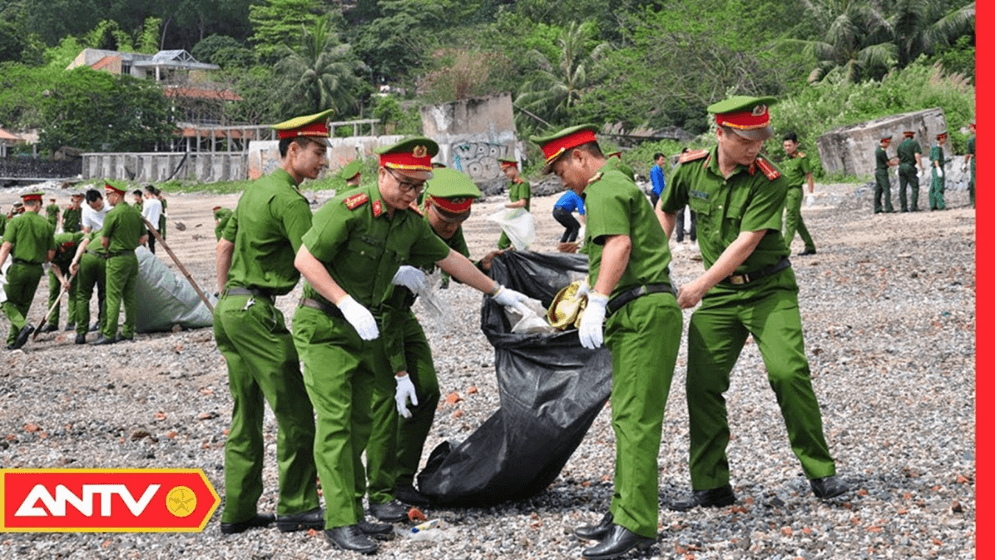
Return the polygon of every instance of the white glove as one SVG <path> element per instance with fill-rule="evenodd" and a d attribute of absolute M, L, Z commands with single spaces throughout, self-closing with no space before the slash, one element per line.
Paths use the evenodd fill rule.
<path fill-rule="evenodd" d="M 588 283 L 586 280 L 582 283 L 581 283 L 574 297 L 576 299 L 580 299 L 590 294 L 590 288 Z"/>
<path fill-rule="evenodd" d="M 600 347 L 603 342 L 603 327 L 606 311 L 606 306 L 608 302 L 608 296 L 593 291 L 588 294 L 587 306 L 581 318 L 579 329 L 579 336 L 581 344 L 584 348 L 593 349 Z"/>
<path fill-rule="evenodd" d="M 355 301 L 350 295 L 346 295 L 337 305 L 342 312 L 346 319 L 356 330 L 360 337 L 364 340 L 374 340 L 380 335 L 373 315 L 361 304 Z"/>
<path fill-rule="evenodd" d="M 399 376 L 395 376 L 395 380 L 397 384 L 395 395 L 395 400 L 398 412 L 403 418 L 410 418 L 412 415 L 407 406 L 407 401 L 410 399 L 412 406 L 417 406 L 418 402 L 414 386 L 410 379 L 410 375 Z"/>
<path fill-rule="evenodd" d="M 943 177 L 944 175 L 942 166 L 937 166 L 939 167 L 936 167 L 938 177 Z"/>
<path fill-rule="evenodd" d="M 524 294 L 504 287 L 499 285 L 497 293 L 492 296 L 494 301 L 502 306 L 511 307 L 517 307 L 517 304 L 524 302 L 527 298 Z"/>
<path fill-rule="evenodd" d="M 427 287 L 425 275 L 420 269 L 407 265 L 402 265 L 395 274 L 392 280 L 392 284 L 405 287 L 413 292 L 422 291 Z"/>

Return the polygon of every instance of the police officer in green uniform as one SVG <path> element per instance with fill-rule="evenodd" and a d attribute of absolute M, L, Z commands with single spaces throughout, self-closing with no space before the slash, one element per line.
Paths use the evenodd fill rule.
<path fill-rule="evenodd" d="M 73 193 L 71 196 L 71 204 L 62 212 L 63 231 L 71 233 L 81 231 L 82 205 L 84 195 L 81 193 Z"/>
<path fill-rule="evenodd" d="M 453 250 L 433 232 L 427 221 L 409 208 L 432 175 L 430 160 L 439 151 L 436 142 L 426 138 L 412 138 L 381 150 L 376 183 L 334 197 L 315 213 L 311 230 L 305 234 L 294 264 L 307 281 L 303 297 L 293 319 L 294 340 L 304 364 L 304 382 L 317 414 L 315 457 L 326 503 L 325 537 L 336 547 L 370 554 L 378 548 L 367 534 L 391 531 L 391 527 L 365 523 L 362 498 L 366 490 L 366 477 L 361 458 L 371 432 L 371 403 L 377 362 L 385 351 L 373 312 L 381 313 L 381 305 L 402 263 L 422 268 L 435 264 L 469 286 L 492 295 L 500 305 L 514 305 L 525 299 L 522 294 L 504 288 L 482 274 L 466 257 Z"/>
<path fill-rule="evenodd" d="M 666 192 L 658 205 L 657 215 L 666 231 L 672 231 L 676 211 L 688 203 L 698 214 L 698 237 L 705 273 L 680 288 L 677 303 L 685 310 L 702 303 L 690 318 L 686 388 L 690 428 L 690 469 L 693 493 L 689 500 L 671 504 L 672 509 L 685 510 L 697 506 L 722 507 L 735 502 L 726 451 L 730 436 L 724 394 L 729 388 L 730 374 L 749 335 L 753 336 L 766 366 L 769 384 L 776 394 L 791 445 L 816 496 L 825 499 L 843 494 L 848 488 L 835 474 L 835 464 L 823 434 L 821 415 L 804 350 L 796 279 L 781 232 L 781 219 L 788 183 L 773 164 L 758 155 L 763 143 L 771 134 L 768 106 L 776 102 L 775 98 L 736 96 L 707 107 L 716 118 L 718 146 L 683 155 Z"/>
<path fill-rule="evenodd" d="M 106 326 L 106 273 L 107 251 L 101 246 L 102 230 L 96 230 L 84 234 L 77 248 L 76 253 L 69 268 L 71 274 L 75 274 L 77 279 L 75 327 L 76 331 L 75 344 L 85 344 L 90 321 L 90 303 L 95 287 L 98 292 L 98 331 L 103 332 Z"/>
<path fill-rule="evenodd" d="M 972 135 L 967 144 L 967 152 L 965 155 L 965 162 L 970 163 L 970 180 L 968 184 L 969 197 L 972 208 L 975 208 L 975 162 L 976 140 L 976 122 L 972 121 L 969 126 Z"/>
<path fill-rule="evenodd" d="M 813 165 L 811 159 L 798 150 L 799 144 L 796 133 L 792 132 L 783 137 L 783 147 L 787 156 L 780 165 L 788 185 L 785 203 L 786 214 L 785 219 L 784 239 L 790 254 L 790 246 L 796 231 L 804 242 L 804 249 L 798 256 L 812 255 L 816 253 L 814 242 L 804 223 L 801 213 L 801 207 L 804 196 L 803 185 L 807 183 L 809 193 L 814 193 Z"/>
<path fill-rule="evenodd" d="M 367 449 L 368 492 L 372 515 L 383 521 L 388 520 L 390 512 L 382 504 L 390 504 L 395 498 L 401 502 L 416 505 L 428 505 L 428 500 L 415 489 L 413 482 L 420 462 L 423 446 L 433 422 L 440 395 L 440 390 L 429 344 L 423 330 L 411 308 L 418 290 L 425 287 L 424 271 L 408 265 L 402 265 L 395 276 L 394 285 L 384 301 L 381 321 L 385 350 L 384 360 L 377 364 L 377 375 L 372 404 L 373 427 Z M 481 192 L 467 175 L 452 169 L 434 169 L 432 179 L 427 182 L 421 212 L 435 234 L 453 250 L 467 257 L 470 253 L 463 234 L 462 223 L 470 217 L 472 203 L 481 196 Z M 489 269 L 489 261 L 485 257 L 484 271 Z M 425 272 L 431 273 L 435 268 L 433 263 Z M 401 509 L 397 512 L 404 516 L 407 510 Z"/>
<path fill-rule="evenodd" d="M 338 174 L 339 179 L 343 181 L 344 185 L 339 186 L 336 194 L 359 187 L 361 183 L 362 162 L 359 160 L 353 160 L 343 167 Z"/>
<path fill-rule="evenodd" d="M 60 208 L 56 202 L 56 200 L 54 197 L 49 199 L 50 203 L 46 208 L 46 213 L 48 222 L 53 226 L 53 230 L 57 229 L 60 215 Z"/>
<path fill-rule="evenodd" d="M 519 173 L 517 160 L 512 157 L 501 157 L 499 163 L 502 171 L 510 181 L 509 188 L 509 202 L 505 204 L 505 208 L 511 209 L 516 208 L 524 208 L 528 211 L 530 207 L 531 192 L 530 183 L 522 179 Z M 511 245 L 511 241 L 503 231 L 498 243 L 498 249 L 508 249 Z"/>
<path fill-rule="evenodd" d="M 53 308 L 63 289 L 67 289 L 67 314 L 68 318 L 66 330 L 71 331 L 75 329 L 76 309 L 76 296 L 78 283 L 76 277 L 70 274 L 70 265 L 75 255 L 78 246 L 85 235 L 80 232 L 63 232 L 55 235 L 56 252 L 52 261 L 52 265 L 48 273 L 49 294 L 47 308 L 52 308 L 45 325 L 40 328 L 41 333 L 57 331 L 59 321 L 61 304 Z"/>
<path fill-rule="evenodd" d="M 39 215 L 42 205 L 42 193 L 30 193 L 22 195 L 24 213 L 8 222 L 4 235 L 4 239 L 0 249 L 0 271 L 9 255 L 12 259 L 12 263 L 7 271 L 5 292 L 7 299 L 0 306 L 10 322 L 10 327 L 6 341 L 8 350 L 14 350 L 23 346 L 35 328 L 27 322 L 27 314 L 43 272 L 43 263 L 51 261 L 55 254 L 54 228 L 47 220 Z"/>
<path fill-rule="evenodd" d="M 880 138 L 880 144 L 875 153 L 875 164 L 874 214 L 883 212 L 891 213 L 894 211 L 891 201 L 890 179 L 888 173 L 888 168 L 899 164 L 897 158 L 889 158 L 887 154 L 887 149 L 890 145 L 892 139 L 889 135 Z M 882 195 L 884 199 L 884 206 L 882 211 Z"/>
<path fill-rule="evenodd" d="M 221 519 L 221 533 L 232 534 L 273 523 L 274 515 L 257 513 L 257 503 L 262 491 L 264 398 L 277 418 L 277 446 L 279 481 L 276 521 L 279 529 L 284 532 L 323 527 L 324 517 L 316 487 L 313 408 L 307 396 L 293 339 L 274 298 L 291 292 L 301 277 L 292 264 L 303 235 L 311 228 L 311 208 L 297 186 L 306 179 L 316 179 L 325 166 L 329 132 L 326 121 L 332 110 L 299 117 L 276 125 L 281 161 L 279 169 L 255 182 L 242 196 L 218 244 L 218 289 L 221 296 L 214 311 L 214 332 L 219 350 L 225 358 L 233 404 L 231 426 L 225 449 L 225 504 Z"/>
<path fill-rule="evenodd" d="M 914 131 L 908 130 L 903 132 L 905 139 L 897 148 L 899 163 L 899 199 L 901 212 L 907 212 L 910 208 L 912 212 L 918 211 L 919 178 L 915 167 L 919 167 L 919 171 L 924 171 L 921 159 L 921 148 L 919 144 L 914 138 Z M 906 185 L 910 186 L 911 206 L 907 205 L 906 192 Z"/>
<path fill-rule="evenodd" d="M 107 291 L 105 302 L 105 323 L 98 338 L 90 344 L 97 345 L 112 344 L 123 340 L 130 341 L 134 339 L 136 294 L 138 271 L 138 260 L 134 250 L 147 241 L 147 231 L 137 210 L 125 202 L 126 185 L 120 182 L 108 180 L 105 184 L 105 196 L 112 209 L 105 215 L 100 244 L 106 250 L 105 283 Z M 118 330 L 118 321 L 122 305 L 124 309 L 124 322 L 119 334 Z"/>
<path fill-rule="evenodd" d="M 945 131 L 936 135 L 937 143 L 930 148 L 931 170 L 932 174 L 929 194 L 930 210 L 941 210 L 945 209 L 944 193 L 945 187 L 944 166 L 946 162 L 943 147 L 947 140 L 948 136 Z"/>
<path fill-rule="evenodd" d="M 222 206 L 215 206 L 212 210 L 212 214 L 216 224 L 215 229 L 216 240 L 220 241 L 226 226 L 233 213 L 231 209 L 220 207 Z"/>
<path fill-rule="evenodd" d="M 584 198 L 587 212 L 585 239 L 589 261 L 588 282 L 579 293 L 587 292 L 587 305 L 579 326 L 580 343 L 588 349 L 606 345 L 612 354 L 612 424 L 616 439 L 615 487 L 610 509 L 598 524 L 577 528 L 576 535 L 600 542 L 582 553 L 586 559 L 615 558 L 634 548 L 645 548 L 656 541 L 658 514 L 658 457 L 662 434 L 663 416 L 679 348 L 683 320 L 675 299 L 668 270 L 671 257 L 667 240 L 646 197 L 628 175 L 618 169 L 615 158 L 606 159 L 600 149 L 593 125 L 580 125 L 546 137 L 532 137 L 546 155 L 545 172 L 554 172 L 568 188 Z"/>

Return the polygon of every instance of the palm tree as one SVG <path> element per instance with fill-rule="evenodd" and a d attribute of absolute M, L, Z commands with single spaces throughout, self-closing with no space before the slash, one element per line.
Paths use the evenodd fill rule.
<path fill-rule="evenodd" d="M 277 72 L 285 75 L 292 93 L 305 101 L 309 109 L 318 112 L 327 108 L 334 108 L 340 113 L 349 108 L 355 101 L 359 80 L 354 74 L 359 62 L 352 56 L 350 44 L 339 43 L 338 36 L 331 28 L 327 19 L 320 19 L 309 29 L 305 28 L 299 45 L 295 49 L 284 45 L 279 50 L 282 58 L 276 66 Z"/>
<path fill-rule="evenodd" d="M 960 36 L 974 34 L 975 2 L 971 2 L 960 8 L 945 13 L 943 3 L 937 1 L 909 0 L 898 0 L 894 2 L 895 14 L 889 18 L 895 37 L 895 41 L 898 51 L 898 67 L 903 68 L 923 54 L 931 54 L 937 47 L 952 45 Z"/>

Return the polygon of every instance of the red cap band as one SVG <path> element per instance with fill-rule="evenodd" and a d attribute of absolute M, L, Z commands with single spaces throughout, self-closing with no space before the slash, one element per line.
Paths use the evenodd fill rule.
<path fill-rule="evenodd" d="M 430 197 L 432 203 L 444 211 L 455 214 L 463 213 L 471 209 L 473 201 L 473 197 L 456 197 L 450 198 L 434 197 Z"/>
<path fill-rule="evenodd" d="M 291 138 L 301 136 L 312 136 L 329 137 L 329 133 L 327 125 L 325 121 L 320 121 L 292 129 L 282 130 L 278 130 L 278 136 L 281 140 L 287 138 Z"/>
<path fill-rule="evenodd" d="M 105 191 L 113 192 L 120 195 L 124 195 L 126 191 L 125 191 L 114 186 L 108 183 L 105 183 Z"/>
<path fill-rule="evenodd" d="M 583 129 L 568 135 L 554 139 L 541 147 L 548 163 L 567 150 L 591 142 L 597 142 L 596 136 L 594 131 L 590 129 Z"/>
<path fill-rule="evenodd" d="M 425 171 L 432 171 L 431 158 L 425 146 L 417 146 L 413 152 L 393 152 L 380 155 L 380 166 L 398 169 Z"/>
<path fill-rule="evenodd" d="M 43 197 L 42 194 L 31 193 L 20 196 L 24 202 L 33 201 L 37 201 L 41 202 Z"/>
<path fill-rule="evenodd" d="M 729 127 L 742 130 L 749 130 L 763 128 L 769 125 L 770 116 L 766 105 L 759 105 L 750 111 L 746 111 L 727 113 L 717 113 L 715 117 L 717 125 Z"/>

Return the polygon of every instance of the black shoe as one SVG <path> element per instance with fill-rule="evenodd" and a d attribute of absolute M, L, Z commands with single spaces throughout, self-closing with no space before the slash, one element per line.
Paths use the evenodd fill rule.
<path fill-rule="evenodd" d="M 387 537 L 393 534 L 393 526 L 389 524 L 368 522 L 364 520 L 357 523 L 360 531 L 369 536 L 380 538 Z"/>
<path fill-rule="evenodd" d="M 668 508 L 675 511 L 686 511 L 696 507 L 721 507 L 733 504 L 736 500 L 735 495 L 730 485 L 726 484 L 725 486 L 707 490 L 694 490 L 690 498 L 686 500 L 669 503 Z"/>
<path fill-rule="evenodd" d="M 134 336 L 127 337 L 123 336 L 120 332 L 114 337 L 114 342 L 123 342 L 121 341 L 131 342 L 134 340 Z"/>
<path fill-rule="evenodd" d="M 349 525 L 351 526 L 340 527 L 324 530 L 324 536 L 330 543 L 339 548 L 345 550 L 358 552 L 364 554 L 371 554 L 377 551 L 378 545 L 369 539 L 360 529 L 358 525 Z"/>
<path fill-rule="evenodd" d="M 15 350 L 20 348 L 24 346 L 28 339 L 30 335 L 34 332 L 35 328 L 30 324 L 28 324 L 19 332 L 15 342 L 9 349 Z"/>
<path fill-rule="evenodd" d="M 67 323 L 66 328 L 65 326 L 64 331 L 68 331 L 67 332 L 76 330 L 75 329 L 75 323 Z"/>
<path fill-rule="evenodd" d="M 229 523 L 221 522 L 221 530 L 222 534 L 238 534 L 252 528 L 266 527 L 273 523 L 276 517 L 272 514 L 257 514 L 254 517 L 244 521 Z"/>
<path fill-rule="evenodd" d="M 836 475 L 832 475 L 826 477 L 810 480 L 810 484 L 815 496 L 821 499 L 830 499 L 841 495 L 848 491 L 849 487 Z"/>
<path fill-rule="evenodd" d="M 404 484 L 398 486 L 395 492 L 395 496 L 397 500 L 403 503 L 418 506 L 426 506 L 430 505 L 430 499 L 426 496 L 418 491 L 412 484 Z"/>
<path fill-rule="evenodd" d="M 408 509 L 395 499 L 382 504 L 370 503 L 370 514 L 377 519 L 384 522 L 399 522 L 407 519 Z"/>
<path fill-rule="evenodd" d="M 96 322 L 92 324 L 89 329 L 89 332 L 95 332 L 99 330 L 99 322 Z"/>
<path fill-rule="evenodd" d="M 85 344 L 86 342 L 86 335 L 82 333 L 77 333 L 75 339 L 75 344 L 80 345 Z"/>
<path fill-rule="evenodd" d="M 318 507 L 311 510 L 291 515 L 278 515 L 276 520 L 277 528 L 282 532 L 288 532 L 299 531 L 309 529 L 323 529 L 325 523 L 324 508 Z"/>
<path fill-rule="evenodd" d="M 656 539 L 641 536 L 619 525 L 613 525 L 608 535 L 596 545 L 583 551 L 582 556 L 590 560 L 598 560 L 614 558 L 624 555 L 634 548 L 644 550 L 655 543 Z"/>
<path fill-rule="evenodd" d="M 59 330 L 57 325 L 54 325 L 49 323 L 40 328 L 39 333 L 45 333 L 54 332 Z"/>
<path fill-rule="evenodd" d="M 812 255 L 816 254 L 816 249 L 814 248 L 805 248 L 802 252 L 798 253 L 797 257 L 798 256 L 803 256 Z"/>
<path fill-rule="evenodd" d="M 574 534 L 579 537 L 588 540 L 593 540 L 600 541 L 607 537 L 613 526 L 613 514 L 609 512 L 605 514 L 597 525 L 587 525 L 579 527 L 574 530 Z"/>
<path fill-rule="evenodd" d="M 117 340 L 116 336 L 111 338 L 107 338 L 102 334 L 100 334 L 97 339 L 90 343 L 92 345 L 103 345 L 114 344 Z"/>

